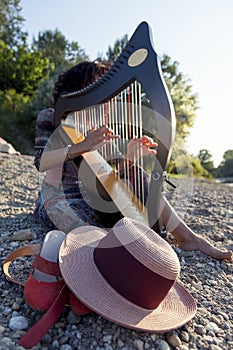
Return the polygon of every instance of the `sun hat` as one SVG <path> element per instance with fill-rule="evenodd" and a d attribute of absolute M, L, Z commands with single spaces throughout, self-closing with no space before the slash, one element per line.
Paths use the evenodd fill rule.
<path fill-rule="evenodd" d="M 123 218 L 108 232 L 93 226 L 86 226 L 75 229 L 68 234 L 61 246 L 59 254 L 59 262 L 62 275 L 70 290 L 87 306 L 92 310 L 110 321 L 129 328 L 150 332 L 161 333 L 181 327 L 196 314 L 196 304 L 194 299 L 184 287 L 177 282 L 180 271 L 180 265 L 178 257 L 170 245 L 150 228 L 132 219 Z"/>

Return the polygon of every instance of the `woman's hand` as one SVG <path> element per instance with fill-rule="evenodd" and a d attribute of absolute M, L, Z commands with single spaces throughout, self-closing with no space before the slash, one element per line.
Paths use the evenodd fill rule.
<path fill-rule="evenodd" d="M 127 153 L 126 158 L 132 161 L 142 156 L 145 156 L 149 154 L 156 156 L 157 153 L 155 149 L 151 149 L 152 147 L 156 147 L 159 145 L 153 141 L 153 139 L 145 135 L 139 138 L 134 138 L 130 140 L 127 146 Z"/>
<path fill-rule="evenodd" d="M 81 142 L 77 144 L 72 145 L 72 146 L 69 151 L 69 158 L 73 159 L 74 158 L 82 154 L 87 152 L 96 150 L 109 143 L 114 139 L 118 139 L 121 137 L 118 135 L 113 135 L 113 131 L 105 125 L 102 126 L 97 128 L 96 126 L 89 130 L 85 139 Z"/>

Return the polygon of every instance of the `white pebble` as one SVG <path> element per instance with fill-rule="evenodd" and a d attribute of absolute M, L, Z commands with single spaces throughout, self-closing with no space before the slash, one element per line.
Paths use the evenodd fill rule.
<path fill-rule="evenodd" d="M 209 331 L 213 331 L 211 332 L 217 333 L 219 332 L 219 328 L 217 324 L 213 322 L 209 322 L 206 326 L 206 330 Z"/>
<path fill-rule="evenodd" d="M 9 326 L 11 329 L 16 331 L 18 330 L 22 330 L 27 328 L 28 327 L 28 323 L 27 319 L 23 316 L 16 316 L 18 317 L 14 317 L 10 319 Z"/>

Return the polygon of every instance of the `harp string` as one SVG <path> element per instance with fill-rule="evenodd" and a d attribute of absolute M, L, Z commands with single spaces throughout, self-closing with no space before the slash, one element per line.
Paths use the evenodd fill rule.
<path fill-rule="evenodd" d="M 127 143 L 132 139 L 143 137 L 143 119 L 141 95 L 141 84 L 136 81 L 107 102 L 81 111 L 73 111 L 74 125 L 78 139 L 81 135 L 85 138 L 87 135 L 88 131 L 95 127 L 99 127 L 103 125 L 107 125 L 112 130 L 114 134 L 122 136 L 120 139 L 113 140 L 97 150 L 106 161 L 112 160 L 114 154 L 115 155 L 119 154 L 119 150 L 125 157 L 127 150 Z M 134 191 L 139 204 L 142 204 L 142 210 L 144 206 L 143 203 L 145 194 L 143 177 L 142 173 L 143 165 L 143 152 L 142 147 L 137 147 L 135 152 L 134 152 L 132 161 L 134 165 L 133 168 L 130 168 L 130 161 L 123 161 L 123 168 L 124 176 L 127 180 L 129 186 L 133 177 L 134 187 Z M 116 161 L 115 166 L 115 176 L 120 176 L 118 163 Z M 130 187 L 129 191 L 133 189 Z"/>

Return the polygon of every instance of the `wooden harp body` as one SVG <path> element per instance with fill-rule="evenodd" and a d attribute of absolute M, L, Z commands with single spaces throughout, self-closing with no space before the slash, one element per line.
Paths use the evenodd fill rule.
<path fill-rule="evenodd" d="M 129 193 L 123 182 L 116 178 L 114 174 L 107 164 L 102 163 L 102 156 L 97 152 L 89 152 L 83 155 L 84 167 L 83 175 L 80 175 L 81 179 L 87 187 L 90 185 L 88 179 L 91 171 L 94 175 L 96 180 L 108 195 L 108 206 L 112 200 L 114 206 L 116 206 L 123 216 L 131 217 L 147 224 L 159 234 L 162 229 L 162 224 L 160 220 L 160 203 L 163 181 L 171 155 L 172 147 L 174 141 L 176 120 L 172 103 L 166 86 L 163 78 L 158 57 L 153 46 L 151 31 L 149 26 L 146 22 L 142 22 L 137 28 L 118 58 L 106 73 L 96 81 L 83 89 L 72 93 L 65 94 L 59 97 L 55 107 L 55 121 L 57 126 L 60 126 L 61 122 L 67 115 L 76 111 L 80 112 L 90 110 L 99 106 L 105 106 L 110 103 L 110 110 L 114 104 L 113 100 L 118 103 L 121 103 L 121 98 L 116 99 L 116 97 L 136 82 L 140 84 L 142 88 L 142 92 L 150 106 L 151 113 L 149 118 L 155 119 L 156 126 L 157 155 L 153 160 L 153 166 L 151 170 L 148 196 L 146 206 L 141 205 L 131 192 Z M 61 138 L 61 144 L 64 146 L 74 141 L 74 134 L 72 137 L 72 130 L 64 126 L 60 134 Z M 118 111 L 119 107 L 115 113 L 115 118 L 123 119 L 124 111 L 124 106 L 120 117 Z M 146 107 L 147 112 L 144 119 L 148 119 L 148 107 Z M 145 128 L 150 129 L 150 121 Z M 139 122 L 136 128 L 141 127 Z"/>

